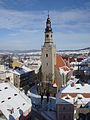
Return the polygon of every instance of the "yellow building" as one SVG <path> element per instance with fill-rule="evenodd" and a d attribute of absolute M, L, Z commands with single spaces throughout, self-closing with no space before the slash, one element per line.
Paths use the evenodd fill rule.
<path fill-rule="evenodd" d="M 12 64 L 13 69 L 16 67 L 18 67 L 22 64 L 17 60 L 14 60 Z"/>

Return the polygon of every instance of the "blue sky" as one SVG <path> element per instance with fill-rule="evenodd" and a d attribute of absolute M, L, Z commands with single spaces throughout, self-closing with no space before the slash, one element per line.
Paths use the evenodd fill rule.
<path fill-rule="evenodd" d="M 75 49 L 89 47 L 90 45 L 90 0 L 0 0 L 0 49 L 19 50 L 37 49 L 41 49 L 41 45 L 43 45 L 45 38 L 44 34 L 46 21 L 48 12 L 49 9 L 49 11 L 52 24 L 53 34 L 53 40 L 56 45 L 57 49 L 57 50 L 62 49 Z"/>

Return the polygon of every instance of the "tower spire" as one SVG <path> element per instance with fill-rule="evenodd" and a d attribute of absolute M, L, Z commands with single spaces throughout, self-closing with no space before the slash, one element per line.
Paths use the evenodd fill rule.
<path fill-rule="evenodd" d="M 48 11 L 48 19 L 49 17 L 49 9 Z"/>
<path fill-rule="evenodd" d="M 49 15 L 49 11 L 48 10 L 48 15 L 46 23 L 46 27 L 45 32 L 52 32 L 51 23 Z"/>
<path fill-rule="evenodd" d="M 52 33 L 51 21 L 49 16 L 49 12 L 48 10 L 48 15 L 46 23 L 45 34 L 45 43 L 52 44 L 53 44 L 52 34 L 53 32 Z"/>

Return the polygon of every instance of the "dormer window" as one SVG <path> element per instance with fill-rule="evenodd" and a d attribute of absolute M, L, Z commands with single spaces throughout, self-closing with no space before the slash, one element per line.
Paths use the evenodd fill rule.
<path fill-rule="evenodd" d="M 79 87 L 75 89 L 81 89 Z"/>
<path fill-rule="evenodd" d="M 4 101 L 4 100 L 0 102 L 2 103 L 6 102 Z"/>
<path fill-rule="evenodd" d="M 14 94 L 14 96 L 17 96 L 17 94 Z"/>
<path fill-rule="evenodd" d="M 17 107 L 17 109 L 20 109 L 20 107 Z"/>
<path fill-rule="evenodd" d="M 12 99 L 10 98 L 12 97 L 8 97 L 8 100 Z"/>
<path fill-rule="evenodd" d="M 8 87 L 3 88 L 6 89 L 8 89 Z"/>

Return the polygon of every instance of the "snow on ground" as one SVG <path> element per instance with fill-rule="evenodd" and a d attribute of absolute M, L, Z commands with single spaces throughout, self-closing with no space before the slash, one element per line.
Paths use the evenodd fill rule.
<path fill-rule="evenodd" d="M 38 111 L 40 111 L 41 115 L 45 117 L 47 120 L 52 120 L 50 119 L 55 120 L 56 120 L 56 98 L 54 97 L 49 97 L 49 101 L 47 104 L 47 96 L 43 96 L 43 100 L 41 105 L 41 97 L 42 96 L 38 95 L 36 85 L 34 86 L 29 90 L 27 95 L 31 98 L 32 103 L 32 107 Z"/>
<path fill-rule="evenodd" d="M 56 120 L 56 113 L 54 112 L 49 111 L 45 111 L 40 113 L 48 120 Z"/>

